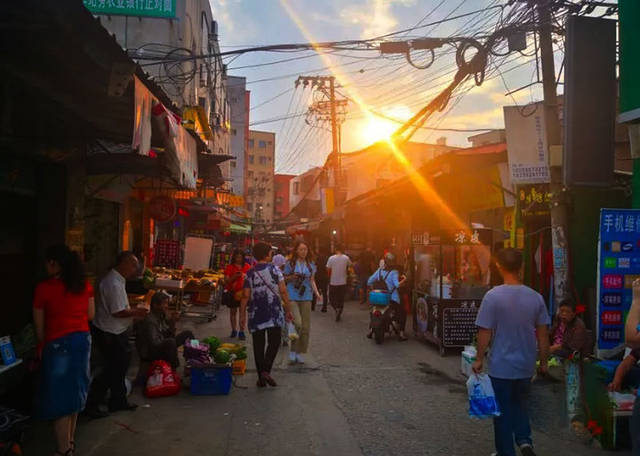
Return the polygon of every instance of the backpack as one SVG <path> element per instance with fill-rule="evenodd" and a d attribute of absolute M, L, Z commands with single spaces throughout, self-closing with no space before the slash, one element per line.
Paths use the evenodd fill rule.
<path fill-rule="evenodd" d="M 372 286 L 373 291 L 374 290 L 383 291 L 389 291 L 386 282 L 386 280 L 392 271 L 388 271 L 384 278 L 381 277 L 381 274 L 382 270 L 378 270 L 378 276 L 377 280 L 375 280 Z"/>

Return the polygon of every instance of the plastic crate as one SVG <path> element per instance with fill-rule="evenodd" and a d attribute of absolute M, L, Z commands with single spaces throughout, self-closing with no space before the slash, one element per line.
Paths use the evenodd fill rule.
<path fill-rule="evenodd" d="M 233 361 L 232 367 L 233 369 L 233 375 L 240 376 L 245 374 L 246 372 L 246 359 L 241 359 L 243 360 L 237 360 Z"/>
<path fill-rule="evenodd" d="M 232 366 L 220 365 L 222 366 L 191 367 L 191 386 L 190 390 L 193 395 L 224 395 L 229 394 L 232 383 Z"/>

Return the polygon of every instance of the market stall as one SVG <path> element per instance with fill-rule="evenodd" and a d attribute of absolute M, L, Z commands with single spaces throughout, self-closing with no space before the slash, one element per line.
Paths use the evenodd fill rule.
<path fill-rule="evenodd" d="M 472 343 L 476 330 L 475 321 L 482 298 L 489 288 L 491 272 L 490 264 L 493 241 L 493 234 L 491 229 L 477 228 L 472 230 L 442 231 L 436 234 L 428 233 L 413 233 L 412 240 L 415 284 L 413 294 L 414 332 L 421 338 L 437 345 L 442 356 L 447 348 L 461 348 Z"/>

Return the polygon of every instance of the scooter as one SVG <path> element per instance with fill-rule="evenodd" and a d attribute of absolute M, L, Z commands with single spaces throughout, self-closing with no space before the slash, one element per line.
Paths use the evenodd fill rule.
<path fill-rule="evenodd" d="M 390 303 L 390 294 L 386 291 L 374 290 L 369 293 L 370 311 L 370 325 L 371 335 L 377 344 L 383 344 L 385 333 L 393 331 L 397 334 L 399 334 L 394 322 L 395 313 Z"/>

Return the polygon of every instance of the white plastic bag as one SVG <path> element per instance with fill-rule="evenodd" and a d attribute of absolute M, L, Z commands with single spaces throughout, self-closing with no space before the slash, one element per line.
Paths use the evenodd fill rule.
<path fill-rule="evenodd" d="M 467 382 L 467 386 L 469 399 L 469 417 L 482 419 L 487 418 L 491 418 L 495 416 L 500 416 L 500 412 L 490 378 L 487 374 L 476 374 L 470 376 Z"/>
<path fill-rule="evenodd" d="M 295 326 L 293 322 L 287 322 L 287 333 L 289 340 L 293 341 L 299 339 L 299 336 L 296 330 Z"/>

